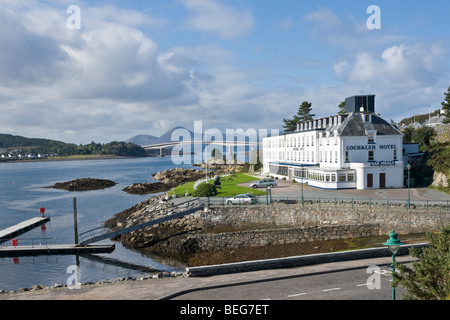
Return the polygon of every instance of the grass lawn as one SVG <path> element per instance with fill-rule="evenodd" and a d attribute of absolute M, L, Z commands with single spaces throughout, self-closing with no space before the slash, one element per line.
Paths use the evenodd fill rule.
<path fill-rule="evenodd" d="M 239 184 L 252 181 L 256 181 L 259 179 L 250 175 L 242 173 L 236 173 L 229 176 L 221 178 L 221 189 L 218 189 L 218 195 L 215 197 L 229 197 L 244 193 L 252 193 L 256 196 L 265 195 L 267 192 L 256 189 L 249 188 L 238 186 Z M 170 195 L 176 194 L 178 198 L 184 196 L 186 192 L 192 194 L 195 182 L 190 182 L 175 188 L 169 192 L 169 196 Z M 212 183 L 212 181 L 209 182 Z"/>

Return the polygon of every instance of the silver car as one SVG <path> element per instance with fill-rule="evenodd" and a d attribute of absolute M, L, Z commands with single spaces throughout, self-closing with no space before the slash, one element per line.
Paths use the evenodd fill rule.
<path fill-rule="evenodd" d="M 250 194 L 241 194 L 233 197 L 229 198 L 226 200 L 226 204 L 256 204 L 257 202 L 257 200 L 255 196 Z"/>
<path fill-rule="evenodd" d="M 269 186 L 273 187 L 277 186 L 277 181 L 276 183 L 275 179 L 262 179 L 257 182 L 250 184 L 250 187 L 255 189 L 259 187 L 260 187 L 264 188 Z"/>

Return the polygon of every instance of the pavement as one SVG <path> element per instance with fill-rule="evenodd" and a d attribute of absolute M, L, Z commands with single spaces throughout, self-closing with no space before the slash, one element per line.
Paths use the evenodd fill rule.
<path fill-rule="evenodd" d="M 303 185 L 303 194 L 305 200 L 314 199 L 354 199 L 375 199 L 406 202 L 408 198 L 408 188 L 369 189 L 365 190 L 350 189 L 334 190 L 329 190 L 312 187 L 307 185 Z M 436 190 L 423 187 L 424 188 L 410 188 L 410 198 L 412 202 L 417 200 L 417 203 L 423 204 L 427 201 L 439 201 L 443 203 L 450 200 L 450 194 Z M 277 197 L 299 198 L 301 195 L 301 184 L 283 180 L 277 180 L 278 186 L 272 189 L 272 196 Z M 252 174 L 258 179 L 267 178 L 268 176 L 264 174 Z M 241 184 L 248 187 L 250 183 Z"/>

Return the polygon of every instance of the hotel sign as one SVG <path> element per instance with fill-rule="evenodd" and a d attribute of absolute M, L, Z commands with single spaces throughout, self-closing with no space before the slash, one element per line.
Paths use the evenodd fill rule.
<path fill-rule="evenodd" d="M 361 145 L 351 146 L 347 146 L 346 150 L 376 150 L 377 145 L 373 144 L 368 144 L 370 145 Z M 393 149 L 393 150 L 398 148 L 397 147 L 396 145 L 380 145 L 379 144 L 378 149 L 382 150 Z"/>
<path fill-rule="evenodd" d="M 395 161 L 369 161 L 371 167 L 372 166 L 382 166 L 395 165 Z"/>

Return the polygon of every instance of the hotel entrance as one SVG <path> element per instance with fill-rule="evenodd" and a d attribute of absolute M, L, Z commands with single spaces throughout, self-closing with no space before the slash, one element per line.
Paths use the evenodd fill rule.
<path fill-rule="evenodd" d="M 384 188 L 382 189 L 386 188 L 386 173 L 380 173 L 379 176 L 379 188 Z"/>

